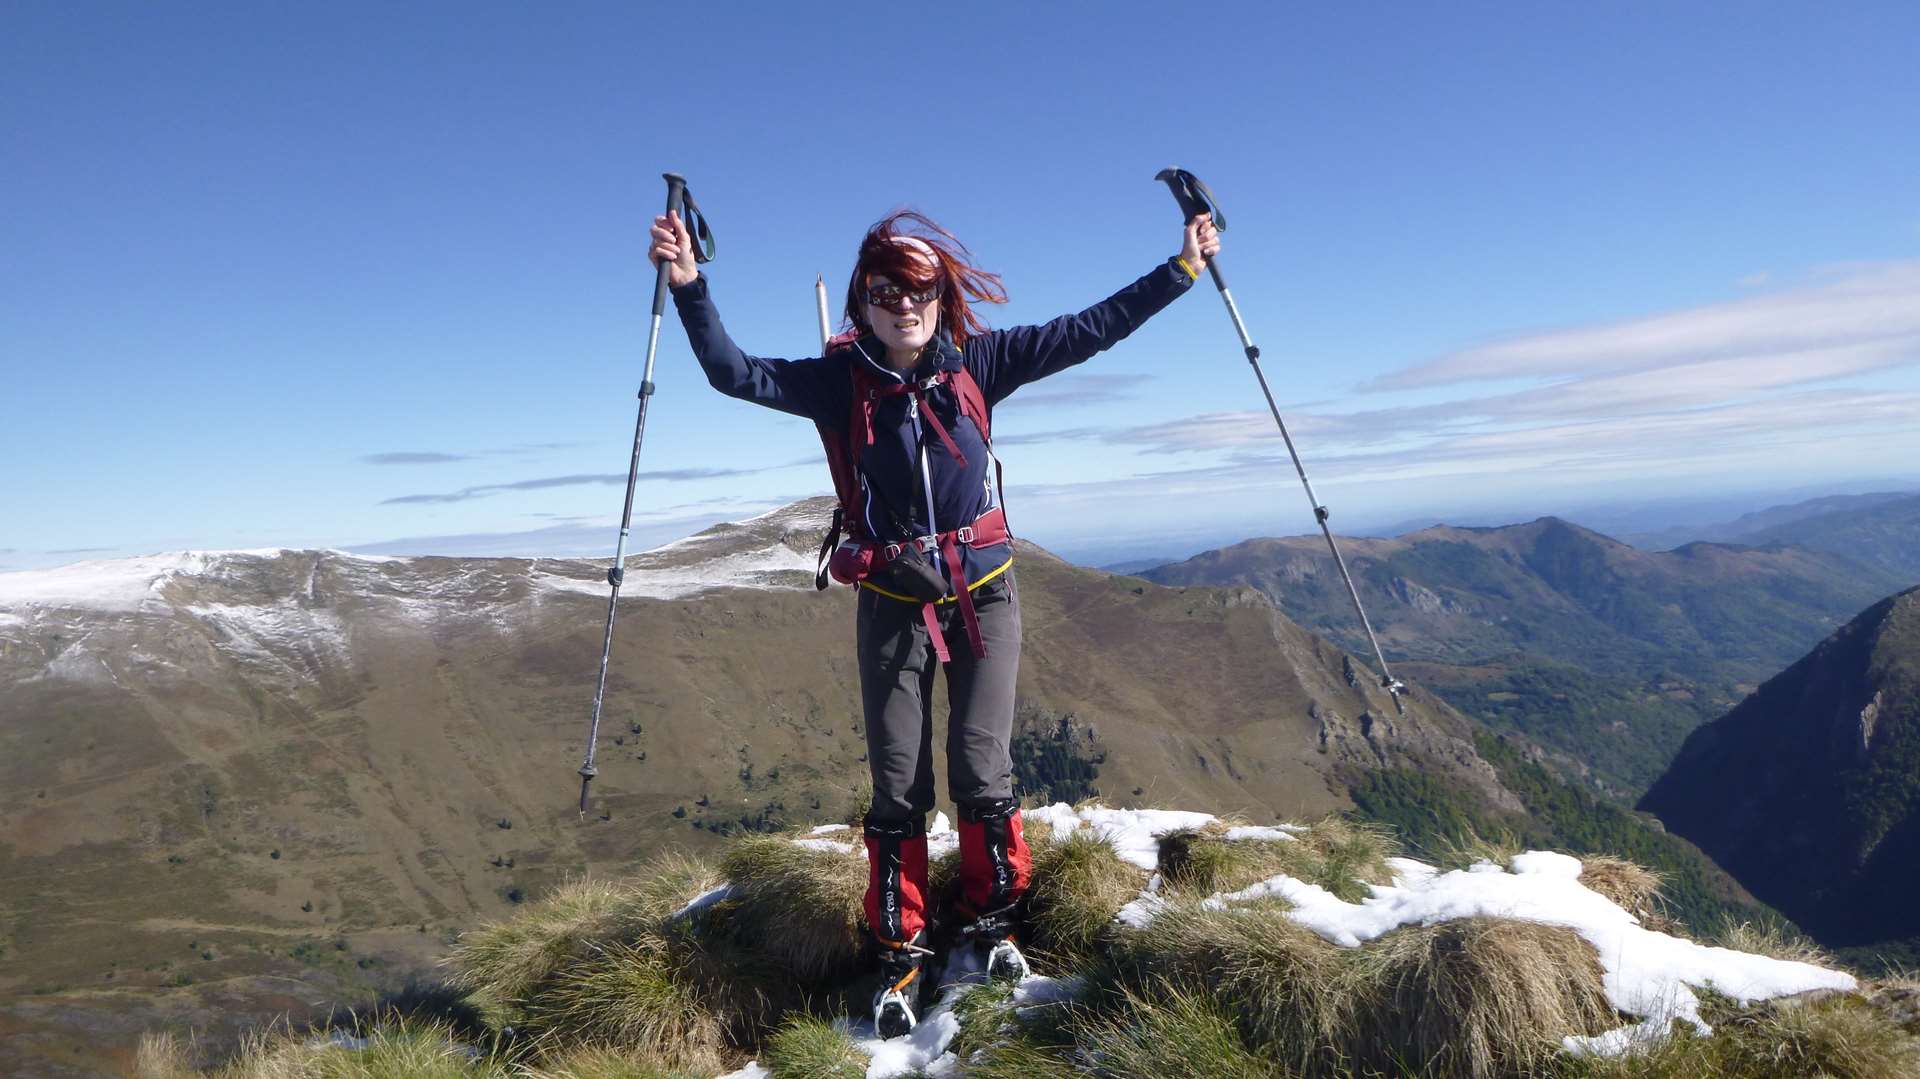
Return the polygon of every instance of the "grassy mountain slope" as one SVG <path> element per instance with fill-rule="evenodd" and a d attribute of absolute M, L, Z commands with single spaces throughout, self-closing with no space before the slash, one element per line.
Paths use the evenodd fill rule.
<path fill-rule="evenodd" d="M 0 920 L 0 1024 L 27 1023 L 57 1043 L 64 1013 L 86 1013 L 87 1041 L 107 1045 L 166 1011 L 242 1012 L 235 998 L 259 997 L 275 1012 L 311 977 L 374 983 L 431 960 L 449 928 L 505 913 L 573 873 L 610 871 L 668 849 L 712 850 L 724 835 L 846 816 L 866 789 L 865 746 L 854 688 L 851 594 L 812 592 L 809 565 L 823 523 L 818 506 L 803 506 L 654 552 L 630 565 L 608 691 L 592 818 L 573 808 L 605 608 L 604 565 L 517 559 L 362 560 L 319 551 L 209 557 L 101 567 L 84 600 L 51 600 L 47 575 L 2 577 L 0 610 Z M 1219 805 L 1261 821 L 1347 809 L 1351 777 L 1383 766 L 1432 772 L 1496 807 L 1518 807 L 1472 748 L 1471 725 L 1435 698 L 1417 692 L 1402 717 L 1337 648 L 1295 626 L 1252 590 L 1160 588 L 1075 567 L 1023 546 L 1017 572 L 1026 619 L 1020 695 L 1031 717 L 1071 715 L 1072 758 L 1101 762 L 1082 782 L 1115 801 Z M 1029 756 L 1033 783 L 1062 779 L 1065 765 L 1042 744 Z"/>
<path fill-rule="evenodd" d="M 1920 934 L 1920 784 L 1920 589 L 1913 589 L 1874 605 L 1723 717 L 1693 733 L 1668 773 L 1646 795 L 1640 805 L 1706 850 L 1751 890 L 1831 945 L 1855 945 Z"/>

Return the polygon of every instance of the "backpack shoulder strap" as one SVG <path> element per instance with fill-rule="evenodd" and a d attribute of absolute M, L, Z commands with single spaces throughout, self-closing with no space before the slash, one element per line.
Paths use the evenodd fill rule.
<path fill-rule="evenodd" d="M 973 420 L 981 432 L 984 441 L 991 447 L 990 415 L 984 400 L 984 395 L 966 367 L 962 365 L 950 373 L 950 385 L 959 401 L 961 412 Z"/>

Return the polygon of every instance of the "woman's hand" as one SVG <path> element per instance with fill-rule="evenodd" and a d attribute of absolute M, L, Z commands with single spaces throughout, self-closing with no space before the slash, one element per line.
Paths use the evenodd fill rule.
<path fill-rule="evenodd" d="M 648 256 L 657 264 L 666 263 L 668 267 L 668 282 L 671 287 L 681 287 L 694 281 L 699 274 L 693 251 L 693 241 L 676 211 L 666 215 L 656 217 L 651 232 L 653 244 Z"/>
<path fill-rule="evenodd" d="M 1179 257 L 1186 263 L 1196 277 L 1206 269 L 1208 261 L 1221 250 L 1219 232 L 1213 225 L 1210 214 L 1200 214 L 1185 225 L 1183 244 Z"/>

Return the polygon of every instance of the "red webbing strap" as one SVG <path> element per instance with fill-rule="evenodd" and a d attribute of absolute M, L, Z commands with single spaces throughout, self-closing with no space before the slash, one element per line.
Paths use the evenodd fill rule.
<path fill-rule="evenodd" d="M 922 606 L 922 620 L 929 633 L 931 645 L 939 662 L 946 663 L 952 661 L 949 650 L 939 627 L 935 604 L 929 603 Z"/>
<path fill-rule="evenodd" d="M 869 387 L 865 395 L 868 411 L 868 444 L 872 444 L 874 438 L 871 428 L 872 401 L 880 397 L 896 396 L 911 393 L 917 402 L 919 414 L 932 428 L 956 463 L 964 467 L 968 462 L 949 432 L 926 400 L 925 390 L 952 381 L 952 372 L 940 371 L 917 383 L 910 382 L 878 387 Z"/>
<path fill-rule="evenodd" d="M 950 455 L 958 465 L 964 467 L 967 461 L 945 426 L 941 423 L 933 409 L 929 407 L 924 396 L 917 391 L 914 395 L 920 406 L 919 411 L 922 418 L 931 426 L 942 442 Z"/>
<path fill-rule="evenodd" d="M 952 583 L 956 591 L 956 599 L 972 652 L 976 659 L 985 659 L 986 652 L 971 592 L 959 551 L 956 533 L 943 533 L 940 538 L 940 545 Z"/>

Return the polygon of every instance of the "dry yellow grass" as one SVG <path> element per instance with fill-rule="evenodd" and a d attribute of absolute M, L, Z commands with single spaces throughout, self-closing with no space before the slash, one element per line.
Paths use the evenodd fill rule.
<path fill-rule="evenodd" d="M 1831 967 L 1837 965 L 1834 957 L 1806 936 L 1776 922 L 1757 923 L 1744 922 L 1724 928 L 1710 943 L 1723 947 L 1782 960 Z"/>
<path fill-rule="evenodd" d="M 183 1079 L 199 1074 L 193 1067 L 189 1048 L 175 1035 L 169 1032 L 150 1032 L 142 1035 L 136 1047 L 134 1070 L 137 1079 Z"/>
<path fill-rule="evenodd" d="M 603 1046 L 590 1046 L 571 1051 L 552 1061 L 536 1066 L 523 1066 L 516 1074 L 515 1079 L 708 1079 L 720 1073 L 711 1069 L 691 1070 L 674 1066 L 646 1052 Z"/>
<path fill-rule="evenodd" d="M 568 960 L 582 953 L 592 943 L 613 941 L 641 931 L 636 890 L 630 884 L 599 880 L 582 880 L 565 884 L 512 919 L 487 924 L 464 935 L 448 957 L 456 983 L 502 1003 L 519 1000 Z"/>
<path fill-rule="evenodd" d="M 867 862 L 859 851 L 801 846 L 785 838 L 758 836 L 736 841 L 722 860 L 722 873 L 733 886 L 738 914 L 734 925 L 765 927 L 752 940 L 765 957 L 796 977 L 812 982 L 845 975 L 856 969 L 867 940 L 861 904 L 868 876 Z"/>
<path fill-rule="evenodd" d="M 1586 856 L 1581 859 L 1580 883 L 1584 886 L 1644 920 L 1651 916 L 1657 916 L 1663 881 L 1659 874 L 1629 861 L 1609 856 Z"/>
<path fill-rule="evenodd" d="M 1096 956 L 1098 942 L 1113 930 L 1115 914 L 1139 895 L 1148 875 L 1118 857 L 1107 843 L 1082 828 L 1063 838 L 1033 847 L 1032 885 L 1027 895 L 1034 953 L 1058 965 L 1083 962 Z"/>
<path fill-rule="evenodd" d="M 1570 1034 L 1596 1034 L 1619 1023 L 1604 993 L 1602 970 L 1592 947 L 1569 929 L 1503 919 L 1471 918 L 1428 926 L 1407 926 L 1348 953 L 1348 992 L 1353 996 L 1353 1023 L 1342 1042 L 1352 1063 L 1365 1067 L 1411 1067 L 1436 1074 L 1487 1079 L 1536 1071 L 1557 1055 L 1560 1040 Z"/>

